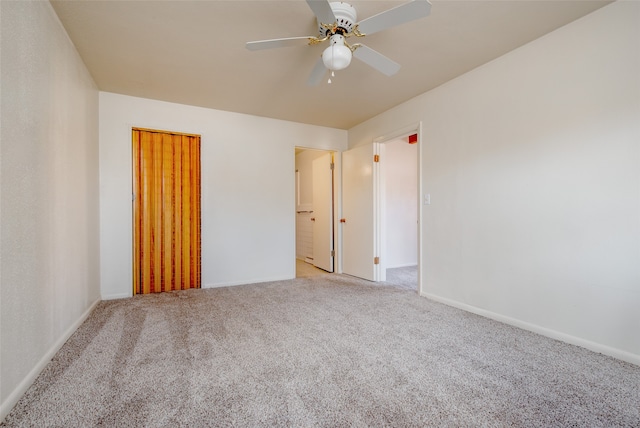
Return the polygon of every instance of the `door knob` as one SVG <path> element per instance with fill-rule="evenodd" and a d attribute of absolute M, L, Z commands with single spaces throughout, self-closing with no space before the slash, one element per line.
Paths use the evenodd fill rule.
<path fill-rule="evenodd" d="M 346 219 L 344 218 L 342 218 L 338 221 L 340 221 L 340 223 L 346 223 Z"/>
<path fill-rule="evenodd" d="M 312 217 L 311 219 L 310 217 L 310 220 L 315 222 L 316 219 Z"/>

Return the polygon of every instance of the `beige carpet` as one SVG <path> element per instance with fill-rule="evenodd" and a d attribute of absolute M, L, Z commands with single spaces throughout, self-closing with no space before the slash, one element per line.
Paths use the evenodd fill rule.
<path fill-rule="evenodd" d="M 102 302 L 56 356 L 2 424 L 8 427 L 165 427 L 244 426 L 344 427 L 348 426 L 441 427 L 640 427 L 640 367 L 511 327 L 418 297 L 416 291 L 388 284 L 374 284 L 337 274 L 253 285 L 169 293 Z"/>

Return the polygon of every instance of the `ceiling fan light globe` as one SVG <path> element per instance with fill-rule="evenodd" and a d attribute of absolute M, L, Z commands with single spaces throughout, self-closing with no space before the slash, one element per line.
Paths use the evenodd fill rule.
<path fill-rule="evenodd" d="M 343 45 L 332 45 L 325 49 L 322 56 L 323 62 L 326 68 L 333 71 L 336 71 L 344 69 L 349 66 L 352 58 L 352 54 L 351 50 L 347 47 Z"/>

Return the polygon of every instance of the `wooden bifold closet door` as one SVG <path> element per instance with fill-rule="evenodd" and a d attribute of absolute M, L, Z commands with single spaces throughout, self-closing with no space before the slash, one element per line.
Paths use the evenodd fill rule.
<path fill-rule="evenodd" d="M 139 294 L 196 288 L 200 288 L 201 283 L 200 188 L 200 136 L 133 128 L 132 132 L 133 152 L 133 172 L 134 276 L 133 280 L 134 294 Z"/>

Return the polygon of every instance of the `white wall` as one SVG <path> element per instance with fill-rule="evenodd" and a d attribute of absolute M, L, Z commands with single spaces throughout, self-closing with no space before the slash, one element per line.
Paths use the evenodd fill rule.
<path fill-rule="evenodd" d="M 385 267 L 391 268 L 417 265 L 418 259 L 418 229 L 417 225 L 418 215 L 417 195 L 418 191 L 418 155 L 417 144 L 409 144 L 407 138 L 403 138 L 383 144 L 384 153 L 381 159 L 381 164 L 384 168 L 385 204 L 385 223 L 386 227 L 384 251 Z"/>
<path fill-rule="evenodd" d="M 125 297 L 132 295 L 131 127 L 139 127 L 201 134 L 202 190 L 202 287 L 213 287 L 281 279 L 295 277 L 295 146 L 303 142 L 308 147 L 332 150 L 344 150 L 348 137 L 345 131 L 234 113 L 100 92 L 100 205 L 101 285 L 103 298 Z"/>
<path fill-rule="evenodd" d="M 431 193 L 431 204 L 423 209 L 423 294 L 453 304 L 640 364 L 640 125 L 640 2 L 616 2 L 349 130 L 349 147 L 359 146 L 411 123 L 423 122 L 423 193 Z"/>
<path fill-rule="evenodd" d="M 2 51 L 1 108 L 1 151 L 0 316 L 0 420 L 5 416 L 53 355 L 86 316 L 99 297 L 98 195 L 98 90 L 48 2 L 1 2 L 0 6 Z"/>

